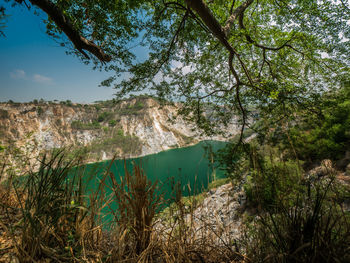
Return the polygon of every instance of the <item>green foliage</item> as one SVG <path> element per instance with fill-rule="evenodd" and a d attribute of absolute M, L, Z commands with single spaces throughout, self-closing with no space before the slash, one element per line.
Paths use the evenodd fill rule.
<path fill-rule="evenodd" d="M 325 96 L 321 101 L 321 117 L 314 114 L 310 114 L 301 121 L 298 121 L 290 130 L 290 138 L 296 150 L 298 157 L 309 162 L 318 161 L 325 159 L 339 160 L 350 146 L 350 86 L 341 89 L 337 93 Z"/>
<path fill-rule="evenodd" d="M 66 162 L 77 160 L 85 160 L 89 153 L 88 154 L 88 150 L 86 147 L 82 147 L 80 146 L 76 147 L 70 146 L 71 147 L 63 148 L 53 148 L 52 151 L 52 155 L 54 156 L 63 152 L 64 150 L 64 158 Z"/>
<path fill-rule="evenodd" d="M 67 253 L 64 247 L 68 247 L 76 254 L 81 252 L 81 248 L 78 241 L 81 237 L 76 225 L 83 221 L 87 214 L 85 203 L 83 196 L 85 192 L 82 183 L 82 173 L 77 173 L 72 176 L 69 175 L 69 171 L 76 163 L 72 161 L 66 163 L 62 152 L 58 152 L 48 159 L 45 155 L 41 162 L 41 166 L 38 172 L 30 172 L 26 178 L 19 185 L 15 187 L 18 200 L 21 200 L 20 194 L 24 197 L 23 204 L 20 208 L 22 216 L 22 220 L 19 226 L 21 233 L 21 240 L 19 253 L 22 259 L 38 260 L 44 256 L 42 255 L 50 256 L 50 252 L 53 248 L 59 256 L 64 257 Z"/>
<path fill-rule="evenodd" d="M 102 122 L 107 121 L 111 118 L 113 114 L 110 112 L 104 112 L 100 114 L 97 119 L 99 121 L 97 122 Z"/>
<path fill-rule="evenodd" d="M 124 135 L 123 130 L 119 129 L 116 133 L 113 132 L 110 136 L 93 141 L 88 147 L 87 145 L 87 151 L 91 154 L 95 154 L 103 152 L 101 151 L 111 152 L 115 152 L 119 147 L 124 154 L 131 154 L 135 155 L 140 154 L 141 150 L 141 146 L 142 144 L 138 137 L 129 135 Z"/>
<path fill-rule="evenodd" d="M 242 187 L 246 194 L 249 202 L 252 207 L 258 207 L 262 209 L 269 209 L 275 206 L 276 202 L 286 195 L 290 194 L 297 189 L 302 177 L 302 172 L 299 162 L 292 159 L 285 160 L 278 149 L 268 145 L 257 145 L 254 140 L 249 143 L 236 143 L 232 142 L 226 145 L 226 147 L 218 151 L 215 157 L 221 164 L 221 169 L 225 170 L 226 176 L 232 180 L 236 186 Z"/>
<path fill-rule="evenodd" d="M 298 185 L 301 181 L 301 173 L 297 162 L 290 160 L 289 161 L 273 160 L 267 157 L 264 158 L 260 156 L 261 157 L 256 157 L 257 166 L 250 171 L 247 177 L 246 182 L 243 186 L 245 192 L 248 200 L 253 207 L 259 207 L 260 209 L 267 210 L 274 209 L 277 203 L 282 199 L 286 198 L 286 196 L 292 195 L 298 189 Z"/>
<path fill-rule="evenodd" d="M 6 28 L 6 22 L 5 22 L 7 19 L 8 15 L 5 14 L 5 8 L 2 6 L 0 6 L 0 36 L 6 37 L 5 36 L 5 35 L 3 31 L 4 28 Z"/>
<path fill-rule="evenodd" d="M 111 108 L 117 104 L 118 103 L 117 99 L 114 98 L 110 100 L 100 101 L 95 101 L 96 104 L 94 105 L 97 105 L 102 108 Z"/>
<path fill-rule="evenodd" d="M 118 129 L 117 132 L 117 136 L 124 136 L 124 131 L 122 129 Z"/>
<path fill-rule="evenodd" d="M 101 109 L 102 108 L 101 105 L 97 104 L 94 105 L 94 106 L 97 112 L 99 112 Z"/>
<path fill-rule="evenodd" d="M 247 250 L 247 255 L 251 262 L 342 262 L 348 262 L 350 259 L 349 251 L 350 237 L 350 217 L 348 213 L 344 213 L 339 203 L 335 202 L 331 196 L 335 194 L 334 190 L 339 188 L 331 177 L 316 183 L 311 191 L 305 186 L 301 187 L 295 196 L 290 196 L 289 200 L 283 199 L 276 203 L 276 212 L 269 211 L 259 216 L 250 227 L 249 238 L 245 243 Z"/>
<path fill-rule="evenodd" d="M 95 64 L 95 68 L 108 70 L 114 74 L 100 84 L 116 87 L 118 99 L 129 94 L 139 94 L 143 91 L 158 96 L 160 101 L 165 99 L 183 101 L 184 114 L 200 124 L 199 127 L 210 133 L 219 131 L 215 125 L 220 122 L 227 125 L 233 111 L 242 114 L 242 108 L 248 109 L 253 104 L 257 109 L 268 106 L 273 107 L 280 104 L 298 104 L 313 101 L 313 95 L 338 86 L 349 72 L 350 58 L 349 47 L 346 38 L 350 31 L 350 26 L 347 22 L 350 18 L 349 5 L 343 1 L 275 1 L 271 0 L 257 1 L 196 1 L 197 6 L 191 1 L 168 2 L 144 0 L 126 1 L 116 5 L 107 1 L 92 0 L 87 3 L 83 0 L 54 1 L 53 3 L 80 36 L 90 40 L 113 58 L 109 64 L 100 63 L 97 57 L 85 49 L 77 49 L 68 52 L 74 53 L 87 63 L 92 60 Z M 69 46 L 61 28 L 51 18 L 44 22 L 48 34 L 62 41 L 62 46 Z M 135 48 L 138 44 L 148 55 L 142 58 L 137 57 Z M 253 113 L 246 109 L 243 115 L 245 120 Z M 227 19 L 234 14 L 235 19 Z M 206 108 L 208 104 L 212 105 L 211 109 Z M 126 74 L 124 78 L 120 78 L 121 74 Z"/>
<path fill-rule="evenodd" d="M 224 170 L 227 177 L 231 178 L 235 183 L 240 183 L 243 177 L 245 172 L 249 169 L 250 162 L 249 155 L 251 146 L 248 144 L 236 144 L 239 142 L 233 142 L 233 141 L 228 144 L 222 149 L 217 152 L 215 158 L 219 161 L 221 165 L 220 169 Z"/>
<path fill-rule="evenodd" d="M 113 119 L 111 121 L 110 119 L 108 123 L 110 127 L 114 127 L 117 123 L 117 121 Z"/>
<path fill-rule="evenodd" d="M 42 107 L 39 106 L 37 109 L 37 113 L 39 117 L 40 116 L 44 113 L 44 109 L 43 111 Z"/>
<path fill-rule="evenodd" d="M 137 115 L 142 113 L 143 112 L 139 112 L 144 108 L 144 104 L 142 102 L 138 101 L 134 104 L 135 105 L 129 104 L 124 108 L 120 109 L 119 114 L 122 115 Z"/>
<path fill-rule="evenodd" d="M 4 118 L 4 119 L 9 117 L 8 111 L 3 109 L 0 109 L 0 118 Z"/>
<path fill-rule="evenodd" d="M 100 129 L 101 127 L 100 123 L 96 121 L 91 122 L 89 123 L 85 123 L 81 121 L 72 121 L 71 125 L 72 129 L 83 130 L 89 130 Z"/>

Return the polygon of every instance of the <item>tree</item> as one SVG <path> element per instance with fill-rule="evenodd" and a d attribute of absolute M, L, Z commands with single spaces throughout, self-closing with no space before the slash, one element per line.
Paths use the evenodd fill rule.
<path fill-rule="evenodd" d="M 349 78 L 350 52 L 349 46 L 350 28 L 348 22 L 350 18 L 350 7 L 345 1 L 267 0 L 224 1 L 220 0 L 168 0 L 160 1 L 120 0 L 116 1 L 80 0 L 28 0 L 32 4 L 48 14 L 49 18 L 45 21 L 48 35 L 61 39 L 63 47 L 72 42 L 74 47 L 73 52 L 86 62 L 91 59 L 96 65 L 114 71 L 113 76 L 102 83 L 104 85 L 114 85 L 118 90 L 117 95 L 122 96 L 131 92 L 149 90 L 161 97 L 169 99 L 181 99 L 185 101 L 183 113 L 195 121 L 208 132 L 213 131 L 211 123 L 227 122 L 233 111 L 240 111 L 242 118 L 242 132 L 246 126 L 249 114 L 260 106 L 270 105 L 284 108 L 283 112 L 287 117 L 294 108 L 285 106 L 290 104 L 301 105 L 315 94 L 338 86 L 340 82 Z M 136 60 L 132 47 L 136 41 L 149 52 L 148 57 L 142 61 Z M 118 76 L 129 71 L 129 78 L 119 81 Z M 23 0 L 13 0 L 12 2 L 30 5 Z"/>

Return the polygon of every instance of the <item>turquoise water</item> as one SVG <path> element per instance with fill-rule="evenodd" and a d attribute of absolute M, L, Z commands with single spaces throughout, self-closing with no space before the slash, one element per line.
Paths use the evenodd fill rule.
<path fill-rule="evenodd" d="M 125 159 L 127 170 L 132 172 L 132 164 L 135 163 L 140 165 L 150 181 L 154 182 L 158 180 L 159 192 L 163 193 L 165 201 L 171 202 L 173 191 L 173 186 L 177 183 L 181 183 L 182 192 L 183 196 L 196 194 L 207 188 L 209 182 L 216 178 L 223 178 L 224 174 L 221 170 L 216 168 L 217 164 L 212 162 L 210 151 L 215 152 L 219 149 L 223 148 L 226 144 L 225 142 L 213 141 L 203 141 L 195 145 L 183 148 L 174 149 L 138 158 Z M 124 175 L 124 160 L 115 160 L 111 165 L 111 160 L 98 163 L 89 164 L 85 167 L 87 174 L 96 168 L 95 173 L 100 175 L 92 179 L 89 184 L 89 189 L 96 190 L 99 184 L 99 180 L 107 167 L 111 166 L 110 170 L 114 175 L 118 182 L 120 182 L 120 176 Z"/>

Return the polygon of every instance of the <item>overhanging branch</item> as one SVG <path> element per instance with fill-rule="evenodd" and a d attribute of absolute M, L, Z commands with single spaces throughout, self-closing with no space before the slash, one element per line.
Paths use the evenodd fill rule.
<path fill-rule="evenodd" d="M 45 12 L 66 35 L 70 40 L 73 44 L 76 49 L 88 59 L 91 59 L 84 50 L 88 51 L 90 53 L 96 57 L 102 62 L 107 62 L 111 61 L 112 57 L 104 52 L 102 48 L 84 37 L 75 29 L 71 23 L 69 18 L 65 15 L 63 13 L 56 5 L 49 0 L 29 0 L 31 4 L 36 6 Z M 14 0 L 21 4 L 24 0 Z"/>

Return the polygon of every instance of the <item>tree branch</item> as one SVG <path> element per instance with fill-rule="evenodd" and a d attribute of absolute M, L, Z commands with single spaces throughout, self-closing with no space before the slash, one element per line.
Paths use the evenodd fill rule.
<path fill-rule="evenodd" d="M 230 32 L 231 29 L 237 17 L 244 13 L 247 8 L 255 1 L 253 0 L 248 0 L 246 1 L 234 10 L 234 11 L 231 15 L 227 20 L 225 26 L 223 27 L 223 31 L 224 31 L 226 36 L 229 36 Z"/>
<path fill-rule="evenodd" d="M 73 44 L 76 49 L 88 59 L 91 59 L 84 50 L 88 51 L 90 53 L 96 57 L 102 62 L 107 62 L 111 61 L 112 57 L 104 52 L 102 48 L 91 41 L 85 38 L 75 29 L 67 16 L 63 14 L 62 10 L 61 10 L 53 3 L 49 0 L 29 0 L 31 4 L 36 6 L 45 12 L 66 35 L 70 40 Z M 14 0 L 21 4 L 24 0 Z"/>
<path fill-rule="evenodd" d="M 213 34 L 228 50 L 233 50 L 232 46 L 228 42 L 220 24 L 216 19 L 209 8 L 207 6 L 203 1 L 204 0 L 185 0 L 185 1 L 190 9 L 194 10 Z"/>
<path fill-rule="evenodd" d="M 189 8 L 195 11 L 199 16 L 212 33 L 229 52 L 230 54 L 230 61 L 233 62 L 233 56 L 237 57 L 241 65 L 246 76 L 251 84 L 254 85 L 251 77 L 246 66 L 236 51 L 228 41 L 225 33 L 219 22 L 216 19 L 206 4 L 201 0 L 185 0 Z M 234 69 L 231 62 L 230 69 L 233 74 L 238 84 L 240 81 L 238 75 Z M 252 0 L 246 0 L 249 1 L 254 1 Z"/>

